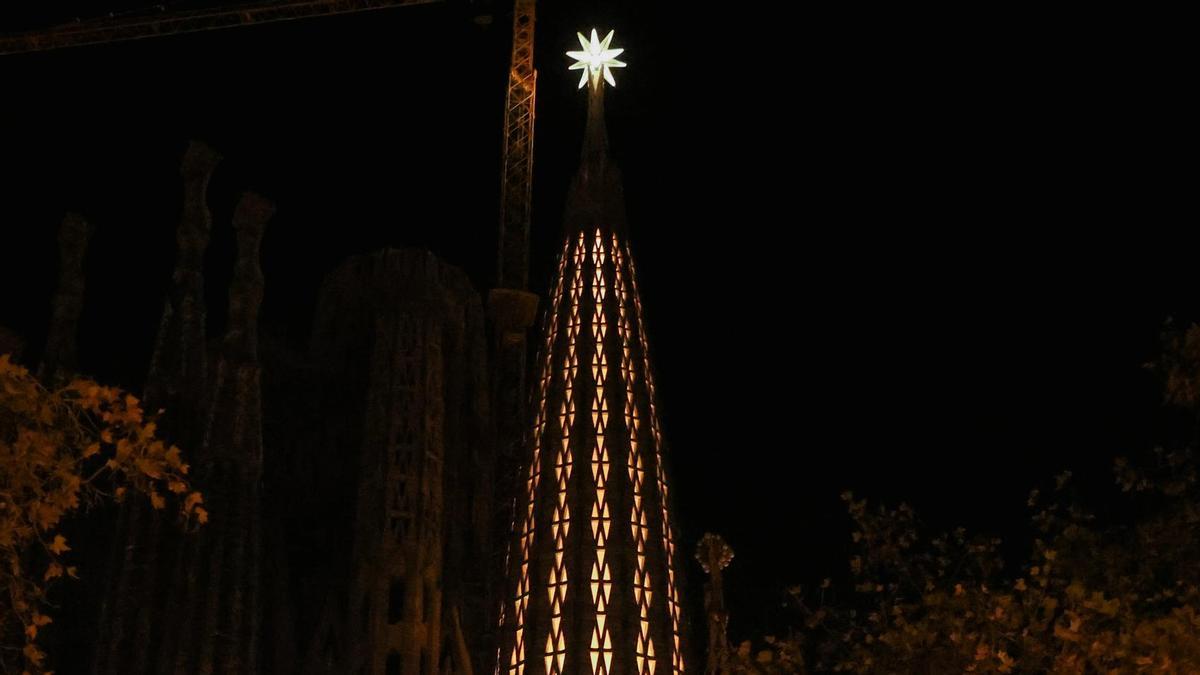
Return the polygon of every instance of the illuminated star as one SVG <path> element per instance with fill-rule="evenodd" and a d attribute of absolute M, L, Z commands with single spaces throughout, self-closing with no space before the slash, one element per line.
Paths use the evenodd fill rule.
<path fill-rule="evenodd" d="M 625 63 L 615 59 L 624 49 L 609 49 L 614 34 L 611 30 L 603 40 L 599 41 L 597 31 L 593 29 L 589 40 L 581 33 L 576 33 L 583 51 L 568 51 L 567 55 L 576 61 L 569 69 L 574 70 L 584 70 L 578 88 L 583 88 L 590 76 L 594 85 L 598 86 L 601 75 L 610 85 L 615 86 L 615 80 L 610 69 L 625 67 Z"/>

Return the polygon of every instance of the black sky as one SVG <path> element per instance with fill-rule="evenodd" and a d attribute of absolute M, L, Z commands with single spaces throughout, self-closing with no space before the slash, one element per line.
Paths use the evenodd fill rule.
<path fill-rule="evenodd" d="M 1156 384 L 1140 365 L 1153 357 L 1160 323 L 1199 315 L 1194 195 L 1195 111 L 1175 72 L 1176 49 L 1151 19 L 1084 14 L 1059 17 L 1004 10 L 802 10 L 788 15 L 734 3 L 544 2 L 538 29 L 539 86 L 533 246 L 535 291 L 544 292 L 557 243 L 563 200 L 579 149 L 584 99 L 565 67 L 576 29 L 613 27 L 630 64 L 607 99 L 612 150 L 624 170 L 630 219 L 675 470 L 674 490 L 688 548 L 706 529 L 723 533 L 739 554 L 730 572 L 735 635 L 763 626 L 782 586 L 840 575 L 849 538 L 839 491 L 911 502 L 931 521 L 1020 535 L 1027 490 L 1062 467 L 1101 477 L 1112 456 L 1154 443 Z M 136 388 L 143 374 L 171 266 L 180 193 L 176 162 L 188 138 L 205 138 L 226 155 L 209 192 L 216 226 L 210 256 L 210 331 L 219 332 L 233 251 L 227 220 L 238 191 L 252 186 L 280 205 L 264 241 L 265 324 L 296 342 L 304 340 L 320 278 L 347 255 L 390 245 L 427 245 L 488 288 L 493 273 L 501 122 L 510 22 L 503 2 L 489 27 L 473 20 L 489 6 L 452 3 L 0 59 L 0 322 L 27 335 L 35 356 L 45 332 L 56 271 L 55 228 L 66 207 L 84 211 L 98 226 L 90 256 L 82 345 L 85 368 L 102 378 Z M 5 7 L 0 26 L 23 27 L 54 18 Z"/>

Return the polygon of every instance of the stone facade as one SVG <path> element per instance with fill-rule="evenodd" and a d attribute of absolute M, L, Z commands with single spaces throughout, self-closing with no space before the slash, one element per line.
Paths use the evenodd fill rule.
<path fill-rule="evenodd" d="M 243 194 L 233 215 L 237 249 L 225 335 L 213 340 L 206 333 L 203 262 L 212 224 L 205 198 L 209 179 L 220 157 L 204 144 L 192 143 L 183 158 L 184 195 L 175 272 L 168 292 L 145 389 L 147 409 L 165 409 L 159 428 L 185 451 L 197 488 L 204 492 L 211 521 L 197 532 L 181 533 L 169 515 L 133 503 L 122 505 L 101 582 L 89 669 L 95 675 L 169 673 L 353 673 L 391 675 L 471 674 L 494 653 L 496 578 L 497 463 L 487 322 L 481 297 L 463 273 L 424 250 L 398 249 L 350 258 L 325 278 L 308 345 L 291 344 L 259 333 L 259 305 L 269 288 L 258 263 L 260 242 L 275 206 L 255 193 Z M 82 287 L 76 216 L 64 225 L 62 274 L 44 371 L 48 378 L 71 371 Z"/>

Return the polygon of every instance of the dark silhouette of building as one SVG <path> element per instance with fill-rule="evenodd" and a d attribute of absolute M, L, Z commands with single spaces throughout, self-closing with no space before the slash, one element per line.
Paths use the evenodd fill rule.
<path fill-rule="evenodd" d="M 524 335 L 538 305 L 521 274 L 490 293 L 487 305 L 462 271 L 419 249 L 392 249 L 349 258 L 324 279 L 308 344 L 291 343 L 259 332 L 259 307 L 270 286 L 259 266 L 260 243 L 275 206 L 255 192 L 243 193 L 232 216 L 237 252 L 223 337 L 208 338 L 204 264 L 213 223 L 207 204 L 208 183 L 221 155 L 201 142 L 190 143 L 182 159 L 183 195 L 174 272 L 165 301 L 143 395 L 148 410 L 165 410 L 158 422 L 165 436 L 185 450 L 210 518 L 198 532 L 181 532 L 168 513 L 133 500 L 118 507 L 104 563 L 96 564 L 86 672 L 102 675 L 269 673 L 416 675 L 506 673 L 682 674 L 687 662 L 662 434 L 618 171 L 608 157 L 600 79 L 593 77 L 581 164 L 569 195 L 564 238 L 530 397 L 524 390 Z M 40 373 L 49 382 L 73 374 L 89 224 L 70 214 L 62 225 L 60 280 Z M 0 343 L 20 348 L 20 337 L 4 331 Z M 514 510 L 508 475 L 521 481 Z M 527 466 L 519 473 L 509 465 L 524 453 Z"/>
<path fill-rule="evenodd" d="M 491 483 L 494 474 L 484 317 L 481 299 L 461 272 L 422 250 L 403 249 L 352 258 L 328 276 L 320 297 L 310 356 L 325 380 L 320 408 L 333 424 L 314 458 L 344 456 L 341 466 L 325 468 L 307 478 L 319 492 L 322 476 L 337 475 L 352 491 L 320 501 L 325 506 L 341 504 L 346 533 L 332 537 L 346 553 L 335 565 L 314 575 L 314 582 L 325 587 L 317 618 L 301 672 L 435 675 L 448 669 L 468 673 L 472 665 L 463 658 L 475 645 L 467 639 L 481 632 L 484 607 L 475 600 L 473 583 L 482 578 L 490 551 Z"/>
<path fill-rule="evenodd" d="M 307 350 L 258 334 L 258 310 L 266 286 L 259 265 L 259 243 L 275 206 L 256 193 L 243 194 L 232 217 L 239 252 L 230 288 L 227 328 L 220 341 L 207 340 L 203 263 L 212 225 L 206 201 L 209 178 L 221 157 L 204 143 L 193 142 L 182 158 L 184 193 L 176 262 L 143 395 L 149 408 L 166 410 L 158 423 L 166 435 L 187 450 L 195 484 L 204 494 L 211 520 L 197 532 L 181 533 L 170 515 L 133 500 L 120 506 L 102 579 L 88 668 L 93 673 L 364 673 L 429 675 L 470 672 L 493 651 L 494 615 L 487 592 L 494 554 L 496 458 L 486 321 L 481 298 L 464 273 L 420 249 L 389 250 L 349 259 L 326 278 Z M 49 341 L 40 370 L 47 381 L 72 374 L 88 224 L 73 213 L 64 220 L 60 242 L 62 265 Z"/>

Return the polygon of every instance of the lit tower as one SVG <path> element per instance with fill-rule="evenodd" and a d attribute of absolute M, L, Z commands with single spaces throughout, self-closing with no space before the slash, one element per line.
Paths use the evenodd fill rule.
<path fill-rule="evenodd" d="M 604 84 L 615 85 L 612 69 L 625 65 L 615 59 L 623 50 L 611 48 L 612 32 L 601 41 L 593 29 L 590 39 L 579 34 L 582 50 L 569 52 L 589 93 L 586 133 L 580 164 L 567 201 L 564 238 L 544 327 L 544 342 L 538 358 L 533 405 L 535 420 L 530 430 L 522 497 L 518 497 L 513 546 L 509 559 L 510 597 L 505 609 L 497 675 L 678 675 L 684 672 L 675 538 L 671 528 L 663 443 L 633 261 L 628 241 L 620 172 L 608 158 L 603 106 Z"/>

